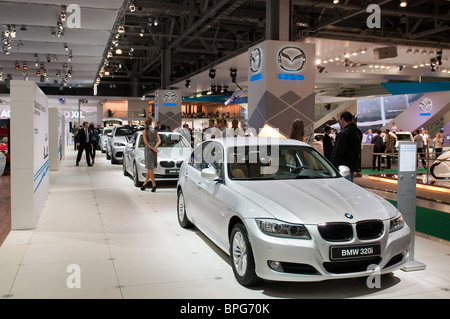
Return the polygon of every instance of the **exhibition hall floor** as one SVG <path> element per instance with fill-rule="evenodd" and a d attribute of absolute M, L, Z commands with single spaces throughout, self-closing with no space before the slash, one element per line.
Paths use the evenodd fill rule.
<path fill-rule="evenodd" d="M 176 195 L 174 182 L 159 183 L 159 187 L 155 193 L 134 187 L 131 178 L 123 176 L 121 165 L 111 165 L 104 154 L 98 153 L 94 167 L 87 167 L 84 155 L 79 167 L 75 166 L 75 151 L 69 149 L 59 171 L 50 173 L 50 192 L 35 229 L 18 231 L 12 230 L 0 248 L 0 294 L 4 299 L 53 298 L 61 299 L 78 298 L 133 299 L 137 298 L 188 299 L 330 298 L 366 298 L 443 299 L 450 298 L 450 245 L 418 235 L 415 242 L 415 260 L 427 265 L 425 270 L 406 272 L 399 270 L 388 276 L 381 276 L 380 288 L 368 288 L 366 278 L 338 280 L 312 283 L 284 283 L 264 282 L 250 289 L 239 285 L 234 278 L 228 256 L 194 228 L 190 230 L 182 229 L 178 224 L 176 213 Z"/>

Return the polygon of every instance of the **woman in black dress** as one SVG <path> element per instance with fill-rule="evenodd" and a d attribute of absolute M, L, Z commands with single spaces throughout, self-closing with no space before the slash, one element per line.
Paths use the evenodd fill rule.
<path fill-rule="evenodd" d="M 151 116 L 145 119 L 145 128 L 143 132 L 143 138 L 145 146 L 144 152 L 145 160 L 145 166 L 147 170 L 146 178 L 142 187 L 141 186 L 141 190 L 145 190 L 147 184 L 150 178 L 151 179 L 152 185 L 152 192 L 156 192 L 156 184 L 153 170 L 157 165 L 157 155 L 158 151 L 157 147 L 160 145 L 161 141 L 157 130 L 151 126 L 152 122 Z"/>

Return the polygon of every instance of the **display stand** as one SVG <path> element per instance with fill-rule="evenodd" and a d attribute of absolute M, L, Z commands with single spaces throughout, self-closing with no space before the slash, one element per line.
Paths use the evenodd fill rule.
<path fill-rule="evenodd" d="M 12 80 L 10 93 L 11 99 L 11 195 L 11 230 L 34 229 L 48 194 L 49 190 L 49 131 L 48 98 L 33 81 L 24 81 Z"/>
<path fill-rule="evenodd" d="M 400 142 L 399 145 L 398 181 L 397 188 L 397 208 L 402 214 L 411 231 L 411 244 L 409 260 L 401 270 L 408 271 L 424 270 L 426 267 L 424 264 L 414 260 L 416 216 L 416 174 L 417 152 L 417 147 L 415 142 Z"/>

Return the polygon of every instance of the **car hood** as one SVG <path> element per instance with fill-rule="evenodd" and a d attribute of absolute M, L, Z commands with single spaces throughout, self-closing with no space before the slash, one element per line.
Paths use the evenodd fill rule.
<path fill-rule="evenodd" d="M 361 220 L 374 219 L 384 220 L 395 217 L 397 209 L 385 200 L 361 187 L 342 178 L 334 178 L 330 179 L 287 180 L 265 181 L 234 181 L 230 187 L 240 194 L 265 210 L 269 216 L 252 216 L 256 217 L 273 217 L 287 222 L 309 224 L 316 224 L 326 222 L 356 222 Z M 353 215 L 352 219 L 345 217 L 347 213 Z"/>
<path fill-rule="evenodd" d="M 158 158 L 166 158 L 172 160 L 184 160 L 188 159 L 191 153 L 191 149 L 187 147 L 158 147 L 159 152 L 158 153 Z"/>
<path fill-rule="evenodd" d="M 128 136 L 115 136 L 113 137 L 114 141 L 115 142 L 119 142 L 128 143 L 128 141 L 130 137 Z"/>

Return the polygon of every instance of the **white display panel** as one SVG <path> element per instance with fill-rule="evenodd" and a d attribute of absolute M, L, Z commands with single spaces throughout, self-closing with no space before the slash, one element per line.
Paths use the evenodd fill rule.
<path fill-rule="evenodd" d="M 48 123 L 49 117 L 47 97 L 34 82 L 24 81 L 11 81 L 11 225 L 13 230 L 34 228 L 48 194 L 49 188 L 49 136 Z"/>

